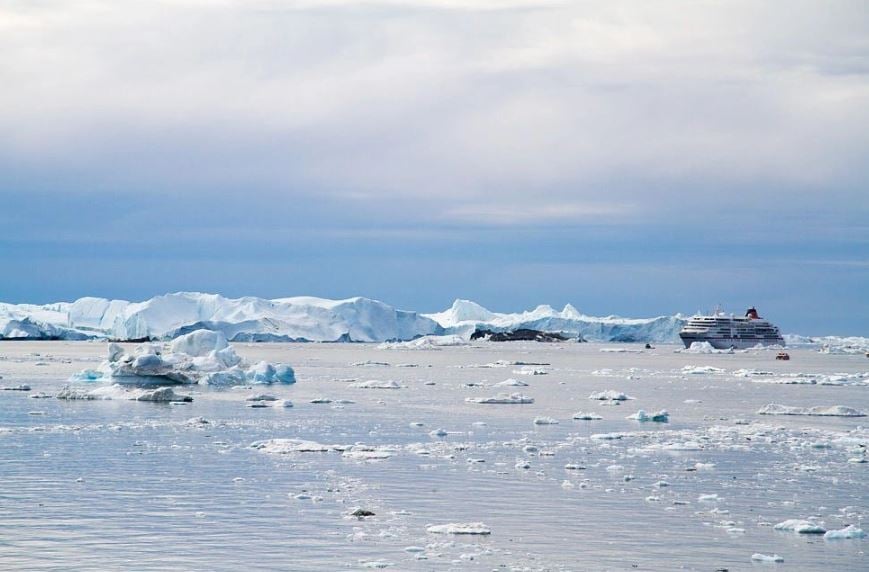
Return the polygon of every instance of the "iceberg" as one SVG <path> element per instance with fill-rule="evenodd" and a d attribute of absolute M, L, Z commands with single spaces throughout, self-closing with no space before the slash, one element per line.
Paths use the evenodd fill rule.
<path fill-rule="evenodd" d="M 649 413 L 642 409 L 639 409 L 636 413 L 629 416 L 626 418 L 642 422 L 656 422 L 665 423 L 669 422 L 669 414 L 666 410 L 662 410 L 653 413 Z"/>
<path fill-rule="evenodd" d="M 585 340 L 615 342 L 679 342 L 678 334 L 686 320 L 681 315 L 634 319 L 615 316 L 597 317 L 585 315 L 568 303 L 560 312 L 547 305 L 541 305 L 533 310 L 517 313 L 495 313 L 471 301 L 457 299 L 450 308 L 442 312 L 422 315 L 435 321 L 448 333 L 469 336 L 478 329 L 502 332 L 524 329 L 559 333 Z"/>
<path fill-rule="evenodd" d="M 168 340 L 199 330 L 221 332 L 228 341 L 345 341 L 384 342 L 392 340 L 409 340 L 422 336 L 443 334 L 443 328 L 434 321 L 414 312 L 399 310 L 378 301 L 360 297 L 338 300 L 309 297 L 294 297 L 269 300 L 255 297 L 228 298 L 218 295 L 193 292 L 180 292 L 155 297 L 142 302 L 134 302 L 87 297 L 75 301 L 40 305 L 0 303 L 0 339 L 70 339 L 107 338 L 125 341 Z"/>
<path fill-rule="evenodd" d="M 855 525 L 849 525 L 841 530 L 833 530 L 827 531 L 824 535 L 824 539 L 829 540 L 852 539 L 861 539 L 867 537 L 867 533 Z"/>
<path fill-rule="evenodd" d="M 866 416 L 866 413 L 851 407 L 839 405 L 826 407 L 822 406 L 804 407 L 789 406 L 777 404 L 768 404 L 758 410 L 758 414 L 765 415 L 788 415 L 821 416 L 854 417 L 861 417 Z"/>
<path fill-rule="evenodd" d="M 774 525 L 774 530 L 793 532 L 800 534 L 822 534 L 826 533 L 826 528 L 808 520 L 790 519 Z"/>
<path fill-rule="evenodd" d="M 263 361 L 250 365 L 245 363 L 228 343 L 222 332 L 199 330 L 179 337 L 170 344 L 168 353 L 159 343 L 143 343 L 128 354 L 119 344 L 110 343 L 107 348 L 107 358 L 96 370 L 88 369 L 73 375 L 69 381 L 107 381 L 118 385 L 149 386 L 185 385 L 203 383 L 214 385 L 235 385 L 245 383 L 265 384 L 278 383 L 295 383 L 294 369 L 286 364 L 274 364 Z"/>

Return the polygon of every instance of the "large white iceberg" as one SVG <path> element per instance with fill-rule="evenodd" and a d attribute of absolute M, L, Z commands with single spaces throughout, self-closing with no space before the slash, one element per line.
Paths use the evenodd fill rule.
<path fill-rule="evenodd" d="M 233 299 L 213 294 L 182 292 L 155 297 L 142 302 L 93 298 L 43 305 L 17 305 L 0 303 L 0 338 L 67 339 L 85 339 L 89 337 L 101 337 L 129 341 L 170 339 L 198 330 L 220 331 L 231 341 L 348 341 L 381 342 L 392 340 L 409 340 L 420 336 L 442 334 L 444 329 L 434 321 L 413 312 L 399 310 L 378 301 L 359 297 L 342 300 L 333 300 L 311 297 L 268 299 L 249 297 Z"/>
<path fill-rule="evenodd" d="M 686 320 L 681 315 L 636 319 L 624 318 L 616 316 L 598 317 L 584 315 L 568 303 L 560 312 L 547 305 L 541 305 L 533 310 L 519 313 L 495 313 L 469 300 L 456 300 L 452 307 L 442 312 L 424 315 L 438 323 L 449 333 L 470 335 L 475 329 L 485 329 L 498 332 L 524 328 L 550 332 L 557 332 L 591 341 L 654 342 L 679 342 L 678 334 Z"/>
<path fill-rule="evenodd" d="M 108 344 L 108 357 L 96 370 L 88 369 L 73 375 L 70 381 L 108 381 L 115 384 L 140 386 L 155 385 L 178 385 L 202 383 L 213 385 L 233 385 L 247 383 L 295 383 L 294 371 L 288 364 L 273 364 L 262 361 L 251 365 L 242 360 L 228 343 L 223 333 L 204 330 L 199 330 L 176 338 L 171 344 L 167 353 L 159 343 L 143 343 L 129 353 L 121 346 L 115 343 Z"/>

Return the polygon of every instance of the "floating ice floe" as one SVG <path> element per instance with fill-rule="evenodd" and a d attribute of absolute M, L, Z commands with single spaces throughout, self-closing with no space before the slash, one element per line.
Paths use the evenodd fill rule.
<path fill-rule="evenodd" d="M 669 422 L 669 414 L 666 410 L 662 410 L 652 413 L 647 413 L 645 410 L 641 409 L 634 414 L 627 417 L 627 418 L 641 422 L 661 422 L 665 423 Z"/>
<path fill-rule="evenodd" d="M 634 398 L 625 394 L 625 393 L 613 390 L 602 391 L 593 393 L 589 395 L 589 399 L 594 400 L 600 400 L 619 401 L 630 400 Z"/>
<path fill-rule="evenodd" d="M 364 445 L 355 445 L 348 448 L 342 452 L 342 456 L 349 459 L 365 461 L 370 461 L 383 460 L 390 457 L 395 453 L 392 449 L 385 447 L 376 447 Z"/>
<path fill-rule="evenodd" d="M 222 331 L 198 330 L 174 339 L 170 346 L 170 351 L 165 353 L 161 345 L 149 343 L 139 345 L 131 353 L 127 353 L 119 344 L 108 344 L 108 358 L 96 370 L 88 369 L 73 375 L 70 381 L 107 381 L 124 385 L 144 386 L 151 385 L 181 385 L 203 383 L 214 385 L 235 385 L 249 383 L 295 383 L 294 369 L 285 364 L 271 364 L 263 361 L 249 367 L 228 344 Z"/>
<path fill-rule="evenodd" d="M 351 383 L 350 387 L 365 389 L 399 389 L 402 387 L 397 382 L 390 380 L 385 381 L 379 380 L 369 380 L 367 381 Z"/>
<path fill-rule="evenodd" d="M 378 349 L 392 350 L 399 349 L 424 350 L 429 350 L 438 349 L 444 347 L 457 347 L 471 345 L 468 339 L 458 335 L 444 335 L 442 336 L 432 335 L 420 337 L 409 341 L 397 342 L 386 342 L 379 345 Z"/>
<path fill-rule="evenodd" d="M 716 349 L 708 342 L 703 342 L 692 342 L 689 348 L 679 349 L 675 350 L 675 353 L 702 354 L 734 354 L 734 348 L 720 349 Z"/>
<path fill-rule="evenodd" d="M 558 420 L 554 418 L 545 416 L 536 417 L 533 422 L 536 425 L 552 425 L 559 424 Z"/>
<path fill-rule="evenodd" d="M 784 562 L 784 558 L 778 555 L 779 554 L 768 555 L 760 553 L 756 553 L 751 556 L 751 560 L 761 562 L 780 563 Z"/>
<path fill-rule="evenodd" d="M 274 454 L 306 453 L 311 452 L 328 452 L 334 448 L 312 441 L 296 439 L 271 439 L 252 443 L 250 447 L 261 451 L 265 453 Z"/>
<path fill-rule="evenodd" d="M 808 407 L 799 407 L 776 404 L 768 404 L 758 410 L 758 414 L 765 415 L 790 415 L 815 416 L 864 417 L 866 413 L 851 407 L 839 405 L 826 407 L 822 406 Z"/>
<path fill-rule="evenodd" d="M 482 522 L 472 522 L 470 523 L 453 523 L 438 525 L 433 525 L 426 528 L 427 532 L 437 534 L 472 535 L 491 535 L 491 529 Z"/>
<path fill-rule="evenodd" d="M 500 382 L 493 384 L 493 387 L 527 387 L 529 384 L 525 382 L 511 378 L 510 378 Z"/>
<path fill-rule="evenodd" d="M 800 534 L 823 534 L 827 531 L 825 528 L 811 521 L 796 519 L 789 519 L 775 525 L 774 528 L 776 530 L 794 532 Z"/>
<path fill-rule="evenodd" d="M 549 373 L 544 369 L 537 368 L 533 367 L 525 366 L 521 368 L 513 371 L 512 373 L 516 375 L 530 375 L 534 376 L 541 375 L 546 375 Z"/>
<path fill-rule="evenodd" d="M 69 400 L 114 400 L 112 399 L 172 403 L 192 402 L 193 398 L 188 395 L 182 395 L 176 394 L 171 387 L 163 387 L 152 389 L 124 387 L 118 384 L 94 389 L 68 386 L 63 387 L 56 395 L 56 399 Z"/>
<path fill-rule="evenodd" d="M 836 386 L 862 386 L 869 385 L 869 372 L 862 372 L 858 373 L 843 373 L 825 374 L 803 373 L 787 373 L 774 377 L 765 376 L 760 378 L 755 378 L 752 376 L 744 376 L 751 377 L 751 382 L 758 383 L 792 385 L 813 385 Z"/>
<path fill-rule="evenodd" d="M 726 369 L 709 366 L 699 366 L 687 365 L 682 368 L 681 373 L 687 375 L 702 375 L 719 374 L 726 373 Z"/>
<path fill-rule="evenodd" d="M 514 393 L 512 394 L 501 394 L 491 397 L 469 397 L 465 399 L 465 402 L 483 404 L 529 404 L 534 403 L 534 399 L 519 393 Z"/>
<path fill-rule="evenodd" d="M 849 539 L 861 539 L 867 537 L 867 533 L 861 529 L 854 525 L 849 525 L 843 529 L 827 531 L 824 535 L 824 539 L 828 540 Z"/>
<path fill-rule="evenodd" d="M 578 420 L 600 420 L 604 418 L 597 414 L 588 412 L 578 412 L 573 415 L 573 419 Z"/>
<path fill-rule="evenodd" d="M 601 348 L 599 351 L 602 353 L 643 353 L 644 349 L 628 348 L 616 348 L 609 347 L 605 348 Z"/>

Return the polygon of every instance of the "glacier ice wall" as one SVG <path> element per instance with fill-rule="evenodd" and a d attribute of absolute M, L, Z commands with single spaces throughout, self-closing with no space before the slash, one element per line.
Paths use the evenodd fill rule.
<path fill-rule="evenodd" d="M 283 298 L 271 300 L 253 297 L 232 299 L 213 294 L 182 292 L 159 296 L 140 302 L 94 298 L 82 298 L 70 303 L 64 302 L 39 306 L 0 304 L 0 339 L 86 339 L 90 337 L 104 337 L 121 340 L 170 339 L 200 329 L 222 332 L 229 341 L 341 341 L 382 342 L 392 340 L 407 340 L 422 335 L 441 334 L 443 330 L 438 323 L 417 313 L 400 310 L 378 301 L 359 297 L 342 300 L 332 300 L 310 297 Z"/>

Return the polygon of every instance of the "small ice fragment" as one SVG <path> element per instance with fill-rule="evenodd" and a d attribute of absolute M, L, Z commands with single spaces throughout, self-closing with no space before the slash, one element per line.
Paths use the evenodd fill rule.
<path fill-rule="evenodd" d="M 779 563 L 784 562 L 784 558 L 777 554 L 769 555 L 758 553 L 756 553 L 751 556 L 752 561 L 766 562 L 775 563 Z"/>
<path fill-rule="evenodd" d="M 604 418 L 597 414 L 589 412 L 578 412 L 573 415 L 573 420 L 600 420 Z"/>
<path fill-rule="evenodd" d="M 607 390 L 605 391 L 595 392 L 589 395 L 589 399 L 593 400 L 610 401 L 621 401 L 633 399 L 633 397 L 631 397 L 622 392 L 617 391 L 613 390 Z"/>
<path fill-rule="evenodd" d="M 536 425 L 554 425 L 559 423 L 558 420 L 551 417 L 543 416 L 539 417 L 536 417 L 533 422 Z"/>
<path fill-rule="evenodd" d="M 843 529 L 827 531 L 824 535 L 824 539 L 828 540 L 845 539 L 859 539 L 867 537 L 867 533 L 854 525 L 849 525 Z"/>
<path fill-rule="evenodd" d="M 436 437 L 443 437 L 448 435 L 448 432 L 445 430 L 440 428 L 430 432 L 429 435 Z"/>
<path fill-rule="evenodd" d="M 698 497 L 698 501 L 703 502 L 717 502 L 723 500 L 716 494 L 703 494 Z"/>
<path fill-rule="evenodd" d="M 246 401 L 254 402 L 267 401 L 276 401 L 277 399 L 275 396 L 267 394 L 256 394 L 247 396 Z"/>
<path fill-rule="evenodd" d="M 774 525 L 774 530 L 789 531 L 801 534 L 824 534 L 827 530 L 819 525 L 811 521 L 796 519 L 790 519 Z"/>
<path fill-rule="evenodd" d="M 481 522 L 472 522 L 470 523 L 453 523 L 428 526 L 426 531 L 430 533 L 439 534 L 470 535 L 491 535 L 491 529 Z"/>
<path fill-rule="evenodd" d="M 273 407 L 278 408 L 292 408 L 293 406 L 292 401 L 285 399 L 278 399 L 280 400 L 275 400 L 272 404 Z"/>
<path fill-rule="evenodd" d="M 368 381 L 352 383 L 350 387 L 365 389 L 399 389 L 402 387 L 397 382 L 390 380 L 386 381 L 376 380 L 368 380 Z"/>
<path fill-rule="evenodd" d="M 499 394 L 493 397 L 469 397 L 464 400 L 467 402 L 481 404 L 529 404 L 534 403 L 534 399 L 519 393 L 514 393 L 512 394 Z"/>
<path fill-rule="evenodd" d="M 627 419 L 632 419 L 641 422 L 660 422 L 665 423 L 669 422 L 669 415 L 666 410 L 662 410 L 649 414 L 645 410 L 641 409 L 634 414 L 627 417 Z"/>
<path fill-rule="evenodd" d="M 526 387 L 530 384 L 517 380 L 513 378 L 508 379 L 498 383 L 494 384 L 494 387 Z"/>

